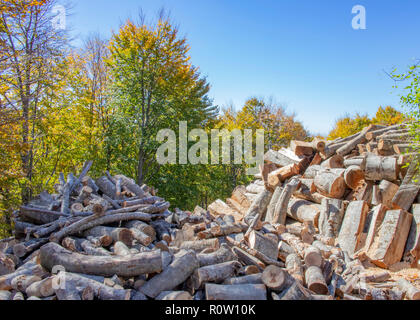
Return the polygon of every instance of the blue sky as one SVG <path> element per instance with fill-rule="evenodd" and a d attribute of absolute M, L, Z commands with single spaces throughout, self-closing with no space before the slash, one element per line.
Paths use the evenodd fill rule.
<path fill-rule="evenodd" d="M 420 28 L 420 1 L 415 0 L 203 0 L 73 0 L 73 11 L 68 21 L 76 38 L 80 39 L 92 32 L 98 32 L 107 38 L 128 17 L 135 17 L 140 7 L 151 19 L 162 6 L 170 11 L 173 21 L 179 25 L 181 33 L 186 36 L 190 45 L 192 61 L 208 79 L 212 87 L 210 95 L 218 106 L 232 104 L 239 109 L 250 96 L 272 97 L 278 102 L 286 106 L 289 112 L 295 112 L 298 118 L 313 133 L 327 134 L 337 118 L 345 114 L 358 112 L 373 115 L 379 106 L 391 105 L 399 108 L 399 93 L 392 89 L 393 83 L 383 71 L 397 67 L 403 70 L 416 59 L 420 57 L 420 42 L 418 37 Z M 351 22 L 353 18 L 352 7 L 359 4 L 366 7 L 367 30 L 353 30 Z"/>

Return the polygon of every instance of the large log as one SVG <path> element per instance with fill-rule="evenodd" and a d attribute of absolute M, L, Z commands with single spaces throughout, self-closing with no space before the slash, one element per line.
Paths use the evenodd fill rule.
<path fill-rule="evenodd" d="M 224 285 L 210 284 L 206 284 L 205 287 L 206 299 L 209 300 L 243 300 L 250 300 L 254 301 L 259 300 L 267 300 L 267 294 L 265 285 L 261 284 L 253 284 L 231 285 Z"/>
<path fill-rule="evenodd" d="M 205 283 L 211 282 L 214 283 L 221 283 L 225 280 L 234 276 L 240 268 L 241 264 L 237 261 L 228 261 L 230 262 L 225 262 L 218 264 L 201 267 L 195 270 L 192 276 L 191 276 L 193 284 L 194 289 L 198 290 L 203 288 Z"/>
<path fill-rule="evenodd" d="M 382 157 L 371 154 L 366 158 L 365 175 L 366 180 L 377 181 L 385 180 L 394 181 L 398 179 L 399 169 L 398 163 L 398 159 L 394 157 Z"/>
<path fill-rule="evenodd" d="M 361 243 L 361 236 L 364 228 L 367 215 L 369 208 L 368 204 L 363 201 L 352 201 L 349 205 L 346 211 L 341 228 L 337 241 L 343 251 L 347 251 L 350 256 L 351 256 L 358 250 Z"/>
<path fill-rule="evenodd" d="M 296 178 L 295 180 L 295 178 L 285 185 L 280 195 L 277 203 L 273 213 L 273 217 L 271 221 L 269 222 L 274 223 L 285 225 L 286 221 L 288 209 L 288 205 L 293 194 L 299 187 L 300 185 L 300 180 Z"/>
<path fill-rule="evenodd" d="M 379 185 L 379 189 L 381 198 L 381 203 L 391 208 L 392 206 L 392 200 L 398 191 L 399 190 L 399 186 L 393 183 L 383 179 Z"/>
<path fill-rule="evenodd" d="M 213 265 L 225 262 L 237 260 L 238 258 L 229 247 L 227 244 L 222 244 L 218 250 L 212 253 L 204 254 L 198 254 L 197 257 L 200 267 L 209 266 L 209 265 Z"/>
<path fill-rule="evenodd" d="M 55 243 L 50 243 L 40 248 L 40 257 L 41 265 L 50 271 L 55 266 L 63 266 L 67 272 L 88 274 L 92 275 L 111 276 L 115 275 L 129 277 L 158 272 L 162 271 L 162 259 L 160 250 L 150 252 L 146 252 L 126 257 L 98 256 L 89 256 L 83 255 L 69 251 Z"/>
<path fill-rule="evenodd" d="M 172 290 L 182 283 L 186 281 L 189 276 L 199 267 L 199 262 L 194 251 L 189 250 L 189 251 L 183 250 L 176 254 L 172 263 L 161 273 L 155 276 L 145 283 L 140 289 L 141 292 L 147 296 L 153 298 L 157 297 L 161 292 Z"/>
<path fill-rule="evenodd" d="M 343 177 L 336 174 L 330 171 L 322 171 L 317 174 L 314 180 L 314 184 L 317 188 L 318 192 L 327 197 L 341 199 L 344 194 L 346 189 L 346 185 Z"/>
<path fill-rule="evenodd" d="M 412 215 L 404 210 L 391 210 L 386 212 L 385 217 L 379 229 L 378 234 L 368 252 L 367 255 L 374 264 L 382 268 L 388 268 L 402 259 L 406 242 L 407 240 L 411 225 L 412 219 Z"/>

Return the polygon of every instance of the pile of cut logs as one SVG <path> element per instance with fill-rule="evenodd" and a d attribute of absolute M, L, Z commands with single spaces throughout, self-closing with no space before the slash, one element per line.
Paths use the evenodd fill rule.
<path fill-rule="evenodd" d="M 86 162 L 78 176 L 60 174 L 55 194 L 44 192 L 17 212 L 14 217 L 15 233 L 13 238 L 0 240 L 0 300 L 247 300 L 381 300 L 420 299 L 420 291 L 410 279 L 392 279 L 389 268 L 403 262 L 409 267 L 417 267 L 420 256 L 420 208 L 418 194 L 420 189 L 412 154 L 403 154 L 408 148 L 409 134 L 403 125 L 389 127 L 371 126 L 351 137 L 327 142 L 316 139 L 312 142 L 293 141 L 289 149 L 267 152 L 260 174 L 252 184 L 236 188 L 229 199 L 215 201 L 206 210 L 197 206 L 193 212 L 170 209 L 170 204 L 158 196 L 153 188 L 138 185 L 127 176 L 106 174 L 95 180 L 88 176 L 92 162 Z M 382 271 L 371 272 L 371 267 L 380 267 Z M 411 165 L 406 169 L 404 164 L 411 161 Z"/>

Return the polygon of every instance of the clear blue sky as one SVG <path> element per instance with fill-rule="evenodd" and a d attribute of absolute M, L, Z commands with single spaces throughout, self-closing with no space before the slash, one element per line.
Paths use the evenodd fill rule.
<path fill-rule="evenodd" d="M 181 33 L 186 36 L 191 47 L 192 62 L 207 76 L 212 88 L 210 94 L 216 105 L 223 106 L 233 103 L 239 109 L 250 96 L 272 97 L 278 102 L 285 105 L 290 112 L 295 112 L 297 116 L 312 133 L 326 134 L 333 125 L 335 120 L 346 113 L 362 112 L 372 116 L 379 106 L 391 105 L 399 108 L 398 92 L 392 90 L 393 83 L 382 70 L 391 70 L 394 66 L 403 69 L 420 56 L 420 1 L 398 0 L 122 0 L 73 0 L 74 6 L 69 22 L 76 38 L 82 38 L 93 32 L 98 32 L 108 38 L 128 16 L 135 17 L 140 7 L 151 18 L 162 6 L 170 11 L 173 19 L 180 27 Z M 351 12 L 353 6 L 359 4 L 364 5 L 367 11 L 367 30 L 353 30 L 351 24 L 353 16 Z"/>

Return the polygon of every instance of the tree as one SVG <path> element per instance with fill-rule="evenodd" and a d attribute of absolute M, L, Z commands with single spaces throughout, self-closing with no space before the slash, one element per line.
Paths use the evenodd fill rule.
<path fill-rule="evenodd" d="M 23 147 L 19 150 L 20 168 L 25 178 L 22 182 L 21 195 L 23 201 L 28 201 L 32 196 L 32 183 L 35 176 L 34 165 L 37 160 L 37 148 L 39 140 L 38 124 L 45 117 L 47 105 L 43 103 L 54 94 L 55 84 L 60 82 L 62 74 L 60 70 L 66 45 L 65 31 L 54 28 L 52 22 L 54 18 L 51 9 L 56 4 L 54 0 L 33 1 L 17 0 L 10 0 L 3 3 L 6 10 L 2 10 L 0 18 L 0 41 L 2 57 L 2 62 L 0 66 L 0 95 L 5 108 L 12 110 L 19 124 L 16 132 Z"/>
<path fill-rule="evenodd" d="M 395 81 L 395 88 L 398 88 L 401 83 L 404 87 L 404 94 L 401 95 L 401 104 L 406 107 L 407 111 L 406 117 L 409 123 L 411 136 L 412 136 L 412 148 L 411 152 L 417 156 L 412 159 L 417 162 L 417 169 L 420 173 L 420 161 L 419 157 L 420 153 L 420 64 L 418 62 L 409 67 L 407 71 L 403 73 L 398 73 L 396 69 L 390 74 Z"/>
<path fill-rule="evenodd" d="M 113 163 L 121 163 L 123 171 L 136 176 L 139 184 L 151 179 L 157 171 L 154 156 L 158 145 L 154 138 L 159 130 L 163 128 L 176 128 L 178 121 L 187 120 L 192 126 L 201 124 L 214 114 L 215 110 L 207 96 L 209 86 L 196 67 L 192 66 L 188 55 L 189 47 L 185 38 L 178 36 L 178 29 L 172 25 L 169 19 L 162 14 L 155 25 L 151 26 L 146 25 L 143 17 L 138 25 L 128 20 L 112 38 L 109 46 L 110 52 L 109 67 L 113 78 L 112 93 L 112 102 L 116 108 L 116 113 L 107 136 L 107 142 L 112 148 Z"/>

